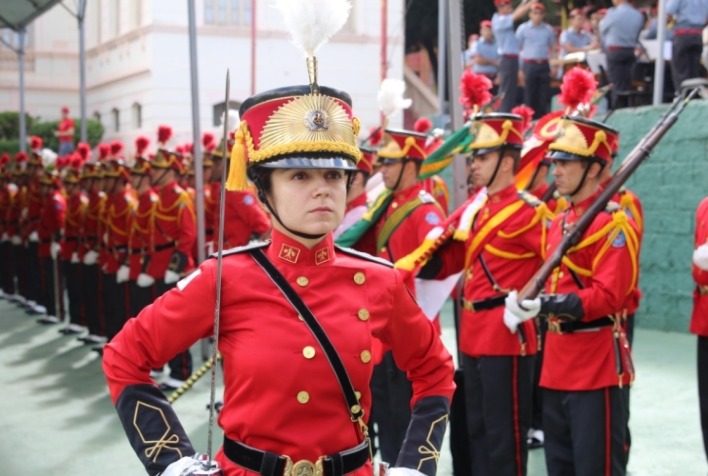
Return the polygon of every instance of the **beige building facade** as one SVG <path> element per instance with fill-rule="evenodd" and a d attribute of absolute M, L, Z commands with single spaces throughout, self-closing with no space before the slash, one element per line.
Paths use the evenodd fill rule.
<path fill-rule="evenodd" d="M 146 135 L 155 143 L 158 125 L 168 124 L 173 127 L 177 144 L 191 141 L 192 118 L 187 0 L 87 0 L 85 24 L 86 56 L 86 94 L 87 116 L 99 119 L 105 128 L 104 141 L 122 139 L 130 152 L 135 136 Z M 308 84 L 304 57 L 289 41 L 279 12 L 266 0 L 195 0 L 198 67 L 200 128 L 218 133 L 219 116 L 223 108 L 226 70 L 230 70 L 231 105 L 237 105 L 253 93 L 287 85 Z M 67 6 L 58 5 L 34 21 L 27 32 L 25 51 L 25 109 L 31 115 L 46 120 L 59 119 L 61 106 L 67 105 L 76 119 L 80 115 L 79 38 L 77 19 L 68 12 L 76 2 L 64 2 Z M 353 8 L 348 24 L 319 51 L 319 83 L 347 91 L 353 97 L 354 111 L 363 124 L 362 131 L 379 124 L 379 112 L 376 98 L 381 78 L 381 0 L 352 0 Z M 387 73 L 388 77 L 403 78 L 404 0 L 388 0 L 387 21 Z M 17 54 L 0 42 L 0 110 L 19 110 L 20 100 Z M 0 30 L 6 43 L 17 44 L 17 35 L 9 30 Z M 253 11 L 255 7 L 255 43 L 252 39 Z M 392 118 L 392 126 L 400 125 L 402 116 Z"/>

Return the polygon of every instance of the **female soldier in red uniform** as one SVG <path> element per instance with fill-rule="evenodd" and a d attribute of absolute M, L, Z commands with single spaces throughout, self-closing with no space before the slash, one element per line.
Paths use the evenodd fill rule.
<path fill-rule="evenodd" d="M 225 432 L 224 444 L 215 457 L 225 475 L 293 475 L 303 470 L 328 476 L 372 475 L 366 428 L 371 400 L 369 384 L 373 368 L 371 352 L 373 336 L 391 348 L 397 363 L 413 384 L 412 415 L 406 440 L 391 475 L 434 475 L 454 386 L 452 362 L 435 329 L 408 292 L 397 271 L 379 259 L 334 246 L 331 232 L 340 224 L 344 212 L 348 177 L 361 156 L 355 139 L 360 125 L 352 115 L 348 94 L 321 86 L 313 93 L 309 85 L 268 91 L 243 102 L 227 189 L 241 189 L 246 186 L 246 173 L 257 186 L 259 197 L 274 219 L 271 242 L 232 250 L 224 255 L 218 347 L 223 357 L 225 389 L 219 423 Z M 103 364 L 112 398 L 130 441 L 150 475 L 195 452 L 171 407 L 150 377 L 149 371 L 213 332 L 217 260 L 210 259 L 129 322 L 105 348 Z M 327 354 L 307 324 L 254 259 L 261 252 L 281 274 L 315 316 L 341 360 L 358 399 L 358 405 L 348 406 Z M 358 421 L 352 415 L 363 408 L 363 418 Z"/>

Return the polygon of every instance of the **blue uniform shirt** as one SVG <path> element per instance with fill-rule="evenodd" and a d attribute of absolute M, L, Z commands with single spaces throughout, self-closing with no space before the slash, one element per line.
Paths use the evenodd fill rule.
<path fill-rule="evenodd" d="M 495 41 L 487 42 L 484 38 L 480 38 L 474 45 L 472 51 L 472 57 L 478 55 L 486 59 L 493 60 L 499 60 L 499 54 L 497 50 L 497 46 Z M 486 64 L 475 64 L 473 66 L 473 72 L 478 73 L 493 74 L 497 74 L 497 66 Z"/>
<path fill-rule="evenodd" d="M 514 23 L 512 14 L 502 15 L 495 13 L 491 19 L 493 33 L 496 40 L 499 55 L 519 55 L 519 45 L 516 37 L 514 33 Z"/>
<path fill-rule="evenodd" d="M 627 3 L 623 3 L 616 7 L 610 8 L 599 24 L 602 38 L 602 42 L 605 47 L 635 47 L 639 34 L 643 27 L 644 21 L 642 14 L 636 9 Z"/>
<path fill-rule="evenodd" d="M 516 32 L 516 36 L 519 42 L 521 50 L 521 59 L 549 60 L 549 49 L 555 45 L 555 34 L 552 28 L 546 23 L 542 23 L 535 27 L 530 20 L 520 25 Z"/>
<path fill-rule="evenodd" d="M 593 38 L 591 34 L 581 29 L 578 33 L 571 27 L 561 33 L 560 38 L 560 44 L 563 49 L 561 54 L 565 55 L 570 52 L 565 49 L 565 45 L 568 44 L 576 48 L 586 47 L 592 43 Z"/>
<path fill-rule="evenodd" d="M 667 13 L 675 17 L 676 20 L 675 29 L 702 29 L 708 20 L 708 0 L 669 0 L 666 9 Z"/>

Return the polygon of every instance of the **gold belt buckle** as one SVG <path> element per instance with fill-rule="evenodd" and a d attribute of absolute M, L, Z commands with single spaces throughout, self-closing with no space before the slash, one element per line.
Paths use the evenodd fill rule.
<path fill-rule="evenodd" d="M 323 476 L 323 470 L 322 457 L 319 457 L 317 461 L 314 463 L 308 460 L 300 460 L 293 463 L 292 459 L 288 456 L 287 457 L 286 464 L 283 472 L 283 476 Z"/>
<path fill-rule="evenodd" d="M 468 311 L 473 312 L 475 311 L 474 306 L 474 302 L 472 301 L 464 300 L 463 298 L 463 309 Z"/>
<path fill-rule="evenodd" d="M 699 290 L 699 294 L 703 295 L 707 295 L 708 293 L 708 285 L 700 285 L 698 286 Z"/>
<path fill-rule="evenodd" d="M 561 323 L 560 321 L 555 319 L 551 320 L 550 319 L 547 321 L 548 325 L 548 329 L 549 331 L 557 334 L 562 335 L 563 333 L 561 329 Z"/>

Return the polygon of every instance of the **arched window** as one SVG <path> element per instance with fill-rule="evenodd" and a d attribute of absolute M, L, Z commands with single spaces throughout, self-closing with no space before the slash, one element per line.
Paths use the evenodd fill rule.
<path fill-rule="evenodd" d="M 134 103 L 132 106 L 132 125 L 134 129 L 138 129 L 142 128 L 142 106 L 138 103 Z"/>
<path fill-rule="evenodd" d="M 120 113 L 118 109 L 116 108 L 111 109 L 112 122 L 114 132 L 119 132 L 120 130 Z"/>

